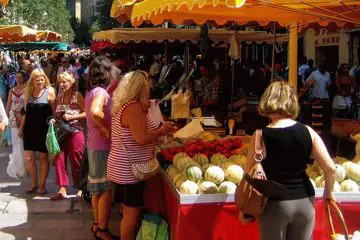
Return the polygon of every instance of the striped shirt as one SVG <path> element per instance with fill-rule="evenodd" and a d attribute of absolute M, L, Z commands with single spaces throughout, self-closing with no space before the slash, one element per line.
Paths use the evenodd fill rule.
<path fill-rule="evenodd" d="M 131 100 L 129 103 L 125 104 L 115 117 L 112 119 L 111 146 L 111 150 L 108 158 L 107 175 L 109 180 L 118 184 L 133 184 L 141 181 L 135 177 L 132 172 L 131 165 L 131 161 L 135 163 L 143 163 L 150 160 L 154 157 L 154 144 L 152 143 L 141 145 L 137 143 L 132 135 L 130 130 L 128 127 L 124 127 L 121 123 L 122 114 L 125 108 L 132 104 L 137 102 Z M 156 129 L 156 125 L 152 122 L 148 116 L 146 116 L 146 122 L 148 130 L 152 130 Z M 121 142 L 124 144 L 127 154 L 124 151 Z M 129 157 L 131 160 L 130 162 Z"/>

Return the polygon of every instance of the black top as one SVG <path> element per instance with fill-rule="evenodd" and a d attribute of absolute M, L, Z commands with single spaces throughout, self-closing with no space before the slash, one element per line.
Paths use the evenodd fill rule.
<path fill-rule="evenodd" d="M 310 161 L 310 157 L 312 149 L 312 139 L 309 131 L 306 126 L 300 123 L 296 123 L 295 125 L 284 128 L 272 128 L 266 127 L 263 131 L 263 139 L 265 144 L 267 156 L 262 162 L 262 164 L 268 180 L 274 181 L 283 185 L 288 190 L 281 196 L 272 197 L 270 200 L 290 200 L 306 198 L 315 195 L 314 189 L 305 171 L 306 168 Z"/>

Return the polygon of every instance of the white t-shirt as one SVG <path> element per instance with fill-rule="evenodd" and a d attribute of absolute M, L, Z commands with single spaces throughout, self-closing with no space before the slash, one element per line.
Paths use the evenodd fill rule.
<path fill-rule="evenodd" d="M 328 87 L 330 84 L 330 74 L 327 72 L 324 73 L 326 74 L 322 74 L 319 70 L 315 70 L 317 71 L 312 72 L 309 77 L 308 76 L 307 82 L 311 80 L 315 80 L 315 82 L 313 86 L 312 87 L 311 94 L 311 98 L 325 99 L 329 99 Z"/>

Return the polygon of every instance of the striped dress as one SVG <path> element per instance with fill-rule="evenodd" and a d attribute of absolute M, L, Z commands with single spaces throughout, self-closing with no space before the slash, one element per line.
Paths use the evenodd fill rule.
<path fill-rule="evenodd" d="M 118 112 L 117 116 L 112 119 L 111 145 L 111 149 L 108 160 L 107 174 L 109 181 L 119 184 L 134 184 L 140 182 L 133 174 L 131 168 L 131 163 L 128 157 L 135 163 L 143 163 L 150 160 L 154 157 L 154 144 L 152 143 L 147 144 L 143 145 L 138 144 L 133 137 L 129 128 L 121 125 L 121 121 L 123 110 L 131 104 L 136 103 L 136 101 L 131 101 L 123 106 L 121 110 Z M 147 129 L 152 130 L 156 129 L 156 125 L 152 122 L 148 116 L 146 118 Z M 121 141 L 123 143 L 126 149 L 128 156 L 125 154 L 121 145 Z"/>

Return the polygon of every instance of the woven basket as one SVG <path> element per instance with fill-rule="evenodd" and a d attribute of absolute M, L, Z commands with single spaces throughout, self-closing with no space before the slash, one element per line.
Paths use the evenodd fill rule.
<path fill-rule="evenodd" d="M 340 239 L 344 239 L 338 237 L 342 235 L 335 232 L 334 223 L 333 225 L 333 220 L 331 212 L 331 208 L 334 209 L 335 212 L 338 219 L 341 223 L 343 230 L 344 233 L 343 234 L 345 239 L 347 240 L 351 240 L 351 238 L 348 232 L 347 226 L 345 222 L 345 220 L 341 211 L 337 205 L 334 201 L 326 201 L 326 208 L 327 218 L 330 226 L 331 232 L 331 239 L 333 240 Z"/>

